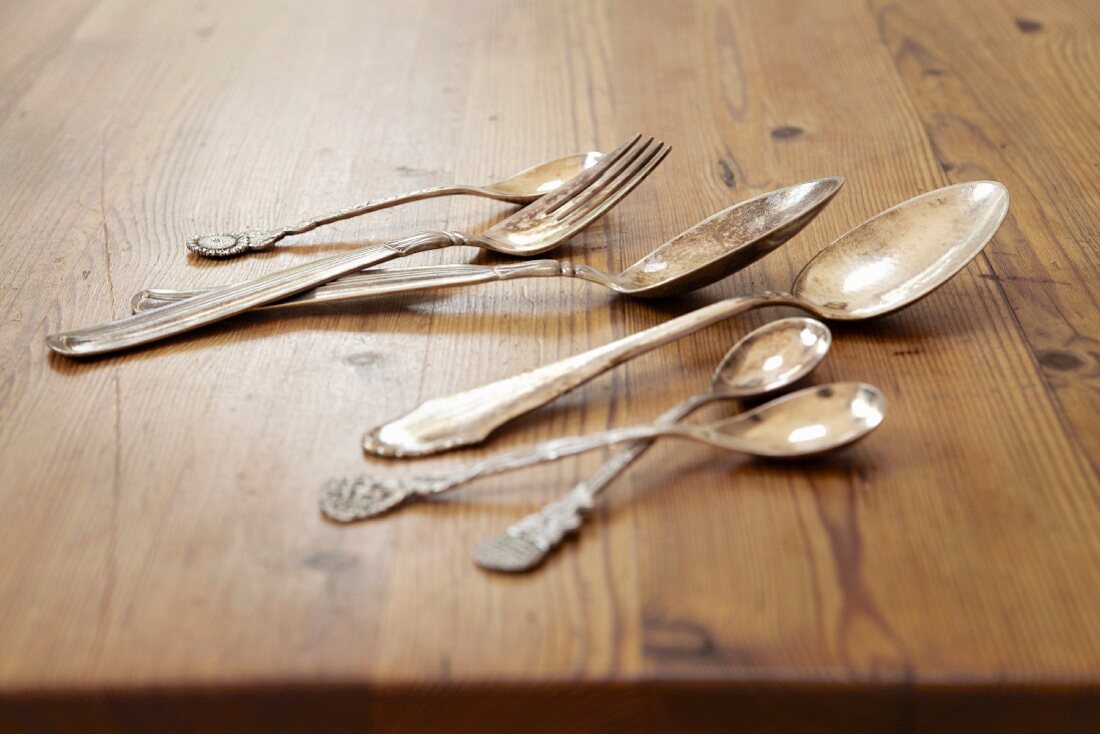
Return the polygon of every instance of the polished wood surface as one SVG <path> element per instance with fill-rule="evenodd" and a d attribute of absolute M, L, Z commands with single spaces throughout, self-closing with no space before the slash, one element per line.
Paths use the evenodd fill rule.
<path fill-rule="evenodd" d="M 0 654 L 0 726 L 11 731 L 62 728 L 244 731 L 318 724 L 385 729 L 663 730 L 666 726 L 771 731 L 1094 729 L 1100 719 L 1100 166 L 1100 4 L 1087 0 L 684 2 L 244 2 L 56 0 L 0 5 Z M 940 185 L 982 177 L 1004 181 L 1013 197 L 1008 220 L 983 254 L 944 288 L 904 312 L 867 325 L 835 327 L 834 350 L 813 380 L 860 379 L 881 386 L 891 402 L 886 424 L 863 444 L 827 460 L 793 466 L 752 462 L 694 445 L 663 443 L 616 484 L 581 535 L 531 576 L 491 576 L 471 564 L 471 548 L 593 471 L 603 457 L 589 456 L 483 482 L 459 494 L 348 528 L 323 522 L 315 505 L 320 482 L 341 472 L 422 471 L 551 437 L 646 421 L 703 384 L 729 344 L 779 310 L 740 317 L 638 359 L 501 431 L 486 447 L 407 464 L 365 459 L 357 447 L 363 430 L 422 401 L 565 357 L 730 294 L 785 285 L 823 244 L 887 206 Z M 512 209 L 469 197 L 424 202 L 325 227 L 252 259 L 207 263 L 185 256 L 184 241 L 195 233 L 280 224 L 363 199 L 436 184 L 490 180 L 548 158 L 613 145 L 636 131 L 657 135 L 675 147 L 667 162 L 614 212 L 556 253 L 601 267 L 620 268 L 713 211 L 761 191 L 822 175 L 845 175 L 848 184 L 806 232 L 755 266 L 693 296 L 661 303 L 630 301 L 576 281 L 534 280 L 237 320 L 146 350 L 80 363 L 48 355 L 43 335 L 124 315 L 137 289 L 223 284 L 370 241 L 435 227 L 475 232 Z M 494 261 L 470 249 L 410 257 L 409 263 Z"/>

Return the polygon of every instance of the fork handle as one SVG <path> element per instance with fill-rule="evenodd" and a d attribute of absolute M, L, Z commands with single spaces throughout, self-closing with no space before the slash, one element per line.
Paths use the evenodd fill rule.
<path fill-rule="evenodd" d="M 156 309 L 92 327 L 48 336 L 46 342 L 52 350 L 65 356 L 80 357 L 115 351 L 155 341 L 236 315 L 256 306 L 278 300 L 326 282 L 347 273 L 414 253 L 468 243 L 464 235 L 443 231 L 429 231 L 385 243 L 327 257 Z"/>
<path fill-rule="evenodd" d="M 263 310 L 278 309 L 322 303 L 340 302 L 368 297 L 442 288 L 448 288 L 521 278 L 572 276 L 578 267 L 566 262 L 546 259 L 494 266 L 467 264 L 454 264 L 383 270 L 370 270 L 336 279 L 324 285 L 298 294 L 294 297 L 259 307 Z M 137 293 L 130 302 L 135 313 L 157 309 L 165 305 L 209 292 L 215 289 L 184 290 L 148 289 Z"/>
<path fill-rule="evenodd" d="M 760 294 L 723 300 L 605 345 L 531 371 L 446 397 L 426 401 L 406 415 L 370 431 L 363 439 L 364 451 L 375 455 L 393 457 L 426 455 L 482 441 L 499 426 L 554 399 L 622 362 L 749 309 L 767 305 L 791 305 L 805 307 L 792 294 L 765 292 Z"/>

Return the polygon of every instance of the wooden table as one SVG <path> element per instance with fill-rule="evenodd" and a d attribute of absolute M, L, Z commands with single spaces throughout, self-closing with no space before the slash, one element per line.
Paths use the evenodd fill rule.
<path fill-rule="evenodd" d="M 46 0 L 0 6 L 0 559 L 0 729 L 242 731 L 329 727 L 474 731 L 742 730 L 1095 730 L 1100 724 L 1100 225 L 1100 5 L 1093 1 L 951 0 L 792 2 L 283 2 Z M 980 177 L 1004 181 L 1013 196 L 1009 217 L 982 256 L 930 299 L 871 325 L 836 327 L 834 349 L 814 380 L 859 379 L 881 386 L 891 401 L 886 425 L 862 445 L 816 464 L 767 465 L 683 443 L 661 444 L 614 487 L 582 534 L 534 575 L 492 576 L 471 564 L 471 548 L 595 470 L 605 453 L 483 482 L 466 492 L 353 527 L 323 522 L 315 506 L 318 485 L 333 474 L 428 470 L 563 435 L 646 421 L 702 384 L 730 343 L 779 311 L 741 317 L 638 359 L 500 432 L 486 447 L 404 465 L 364 459 L 357 444 L 364 429 L 434 397 L 560 359 L 725 296 L 784 285 L 830 239 L 884 208 L 925 190 Z M 437 227 L 476 232 L 511 209 L 471 197 L 430 201 L 323 228 L 252 259 L 205 263 L 184 255 L 188 235 L 283 223 L 373 196 L 455 181 L 483 182 L 552 157 L 613 145 L 639 130 L 671 142 L 674 154 L 635 194 L 558 254 L 618 269 L 710 213 L 770 188 L 828 174 L 848 177 L 844 191 L 803 234 L 758 264 L 691 297 L 657 303 L 625 300 L 573 280 L 506 283 L 235 321 L 134 353 L 79 363 L 47 354 L 45 334 L 121 316 L 138 288 L 221 284 L 400 234 Z M 462 249 L 413 257 L 415 264 L 496 260 Z"/>

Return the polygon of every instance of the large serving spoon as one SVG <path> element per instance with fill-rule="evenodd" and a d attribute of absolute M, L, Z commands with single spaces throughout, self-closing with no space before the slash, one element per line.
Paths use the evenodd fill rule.
<path fill-rule="evenodd" d="M 478 186 L 457 184 L 424 189 L 389 197 L 365 202 L 281 228 L 266 230 L 249 230 L 233 233 L 206 234 L 190 238 L 187 248 L 205 258 L 229 258 L 249 252 L 267 249 L 286 236 L 305 233 L 323 225 L 351 218 L 382 209 L 435 197 L 463 194 L 488 198 L 518 204 L 527 204 L 542 196 L 555 190 L 582 172 L 596 165 L 603 156 L 600 152 L 592 151 L 542 163 L 519 172 L 503 180 Z"/>
<path fill-rule="evenodd" d="M 639 135 L 617 149 L 564 186 L 521 209 L 479 235 L 469 236 L 456 232 L 432 231 L 333 255 L 195 297 L 158 309 L 88 328 L 46 336 L 47 346 L 59 354 L 76 357 L 105 353 L 144 344 L 234 316 L 256 306 L 274 302 L 355 271 L 413 253 L 453 246 L 473 246 L 514 255 L 534 255 L 552 249 L 599 218 L 644 180 L 671 150 L 652 138 L 642 141 Z"/>
<path fill-rule="evenodd" d="M 787 387 L 811 372 L 825 357 L 831 342 L 831 335 L 825 324 L 810 318 L 799 317 L 772 321 L 748 334 L 729 350 L 718 365 L 707 389 L 688 397 L 661 415 L 654 423 L 660 425 L 677 423 L 700 408 L 717 401 L 761 396 Z M 526 571 L 538 566 L 559 544 L 565 535 L 578 529 L 594 506 L 596 496 L 653 445 L 653 440 L 640 440 L 629 445 L 602 465 L 592 476 L 578 484 L 561 498 L 514 523 L 506 531 L 483 542 L 474 552 L 474 561 L 488 570 L 507 572 Z"/>
<path fill-rule="evenodd" d="M 709 389 L 691 396 L 655 422 L 660 425 L 670 424 L 703 406 L 715 401 L 759 396 L 785 388 L 805 376 L 817 366 L 827 353 L 832 335 L 823 323 L 809 318 L 789 318 L 771 322 L 753 331 L 735 344 L 727 353 L 714 373 Z M 399 479 L 372 480 L 366 476 L 331 481 L 322 492 L 322 511 L 334 520 L 347 521 L 369 517 L 389 508 L 400 499 L 424 494 L 423 488 L 427 486 L 432 494 L 454 489 L 475 479 L 549 460 L 555 447 L 561 445 L 561 441 L 554 441 L 537 448 L 490 459 L 447 474 Z M 651 440 L 634 442 L 598 472 L 608 483 L 651 445 Z M 603 487 L 588 483 L 570 493 L 578 512 L 584 507 L 590 507 L 592 498 Z M 564 514 L 556 510 L 552 519 L 566 521 Z M 559 510 L 564 509 L 563 503 L 555 503 Z M 581 523 L 578 515 L 573 527 Z"/>
<path fill-rule="evenodd" d="M 603 286 L 623 295 L 649 298 L 675 295 L 710 285 L 764 256 L 798 233 L 818 214 L 844 184 L 841 177 L 828 177 L 796 184 L 742 201 L 700 222 L 642 258 L 619 274 L 609 273 L 587 265 L 555 260 L 538 260 L 506 265 L 486 266 L 463 264 L 389 270 L 372 270 L 339 279 L 286 300 L 266 305 L 264 310 L 349 300 L 370 296 L 531 277 L 574 277 Z M 189 291 L 147 290 L 137 294 L 131 302 L 136 313 L 209 292 L 205 290 Z"/>
<path fill-rule="evenodd" d="M 849 444 L 863 437 L 880 424 L 884 417 L 885 399 L 877 388 L 863 383 L 845 382 L 808 388 L 776 399 L 740 415 L 702 424 L 662 423 L 611 430 L 584 436 L 552 440 L 526 451 L 510 453 L 454 472 L 389 479 L 364 477 L 334 480 L 323 487 L 321 501 L 323 512 L 330 518 L 347 521 L 380 514 L 411 498 L 433 496 L 454 489 L 472 476 L 483 476 L 490 465 L 500 471 L 551 461 L 620 442 L 672 437 L 691 440 L 719 448 L 765 458 L 790 458 L 815 456 Z"/>
<path fill-rule="evenodd" d="M 761 306 L 796 306 L 821 318 L 848 321 L 877 317 L 908 306 L 947 281 L 981 251 L 999 227 L 1008 210 L 1008 193 L 1002 183 L 979 181 L 954 185 L 919 195 L 880 214 L 840 237 L 814 257 L 796 277 L 790 293 L 770 292 L 726 299 L 586 352 L 534 370 L 447 397 L 430 400 L 404 416 L 370 431 L 363 439 L 364 449 L 371 454 L 400 457 L 428 454 L 483 441 L 493 430 L 514 418 L 544 404 L 622 362 L 732 316 Z"/>

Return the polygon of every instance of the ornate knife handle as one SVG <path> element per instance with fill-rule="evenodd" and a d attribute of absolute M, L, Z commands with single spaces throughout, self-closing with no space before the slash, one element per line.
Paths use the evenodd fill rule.
<path fill-rule="evenodd" d="M 433 230 L 383 244 L 334 255 L 153 310 L 134 315 L 93 327 L 47 336 L 47 343 L 53 351 L 72 357 L 87 356 L 124 349 L 190 330 L 243 312 L 253 307 L 278 300 L 326 282 L 341 275 L 413 253 L 466 243 L 466 238 L 462 234 Z"/>
<path fill-rule="evenodd" d="M 465 193 L 479 193 L 471 187 L 455 185 L 428 188 L 404 194 L 368 201 L 296 223 L 287 227 L 268 230 L 252 229 L 234 233 L 205 234 L 190 238 L 187 243 L 188 249 L 203 257 L 220 259 L 238 256 L 247 252 L 267 249 L 286 236 L 303 234 L 323 225 L 351 218 L 381 209 L 430 198 Z"/>
<path fill-rule="evenodd" d="M 783 293 L 766 292 L 756 295 L 727 299 L 704 307 L 645 330 L 583 353 L 540 368 L 460 393 L 427 401 L 405 416 L 371 430 L 363 439 L 364 451 L 380 456 L 399 457 L 426 455 L 482 441 L 499 426 L 554 399 L 622 362 L 744 311 L 766 305 L 801 305 L 793 296 Z"/>

